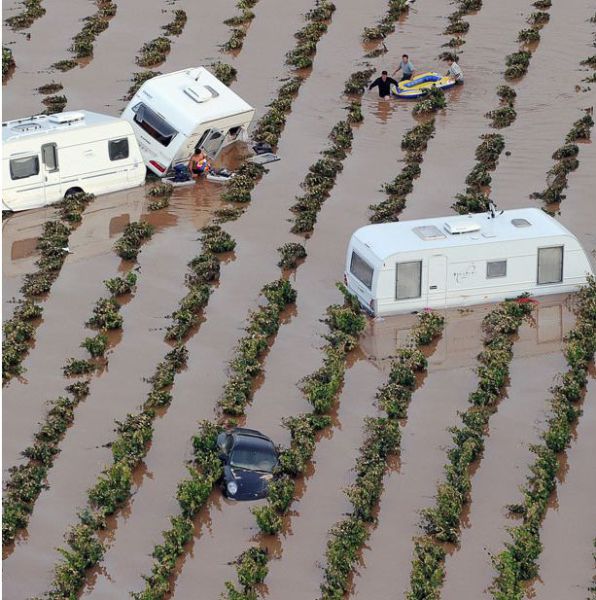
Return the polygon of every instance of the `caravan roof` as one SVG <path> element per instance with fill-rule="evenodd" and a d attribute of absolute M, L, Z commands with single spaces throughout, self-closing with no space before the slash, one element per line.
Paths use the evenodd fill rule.
<path fill-rule="evenodd" d="M 70 111 L 48 115 L 39 115 L 8 121 L 2 123 L 2 143 L 25 137 L 32 140 L 37 136 L 45 136 L 50 131 L 58 133 L 77 128 L 86 127 L 103 126 L 107 124 L 122 123 L 120 118 L 84 110 Z"/>
<path fill-rule="evenodd" d="M 562 225 L 543 211 L 534 208 L 503 211 L 492 218 L 486 213 L 415 220 L 366 226 L 359 229 L 354 233 L 354 238 L 366 246 L 379 261 L 383 261 L 399 252 L 407 252 L 440 248 L 481 245 L 493 242 L 507 242 L 524 239 L 531 239 L 570 234 Z"/>
<path fill-rule="evenodd" d="M 252 107 L 203 67 L 196 67 L 158 76 L 151 79 L 144 83 L 139 93 L 139 97 L 147 96 L 151 101 L 151 108 L 161 112 L 159 107 L 167 105 L 168 121 L 177 129 L 187 135 L 191 134 L 198 121 L 205 123 L 230 116 L 252 111 Z"/>

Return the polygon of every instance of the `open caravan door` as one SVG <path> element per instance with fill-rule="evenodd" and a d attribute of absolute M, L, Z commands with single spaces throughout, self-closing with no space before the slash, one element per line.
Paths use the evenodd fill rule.
<path fill-rule="evenodd" d="M 196 147 L 203 151 L 208 158 L 215 159 L 219 153 L 225 141 L 225 134 L 220 129 L 212 128 L 204 132 Z"/>

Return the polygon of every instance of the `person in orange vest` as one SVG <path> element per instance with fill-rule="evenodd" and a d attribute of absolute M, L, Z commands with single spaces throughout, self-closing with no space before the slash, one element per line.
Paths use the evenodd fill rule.
<path fill-rule="evenodd" d="M 211 166 L 206 156 L 201 149 L 200 151 L 195 152 L 190 159 L 188 167 L 192 177 L 196 179 L 202 175 L 206 175 L 211 170 Z"/>

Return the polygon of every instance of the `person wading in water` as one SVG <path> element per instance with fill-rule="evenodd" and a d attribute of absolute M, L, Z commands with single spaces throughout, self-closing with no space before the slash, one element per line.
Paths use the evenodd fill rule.
<path fill-rule="evenodd" d="M 368 89 L 371 90 L 375 87 L 378 87 L 379 96 L 382 98 L 390 97 L 390 88 L 391 84 L 398 86 L 397 85 L 397 81 L 390 77 L 388 77 L 388 73 L 384 70 L 379 78 L 372 82 Z"/>

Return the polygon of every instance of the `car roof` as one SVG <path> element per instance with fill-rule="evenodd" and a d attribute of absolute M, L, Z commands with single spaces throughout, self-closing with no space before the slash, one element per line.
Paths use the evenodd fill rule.
<path fill-rule="evenodd" d="M 272 441 L 267 437 L 260 435 L 257 436 L 249 434 L 248 435 L 242 434 L 233 433 L 234 441 L 233 449 L 241 448 L 242 449 L 258 449 L 275 452 L 275 447 Z"/>

